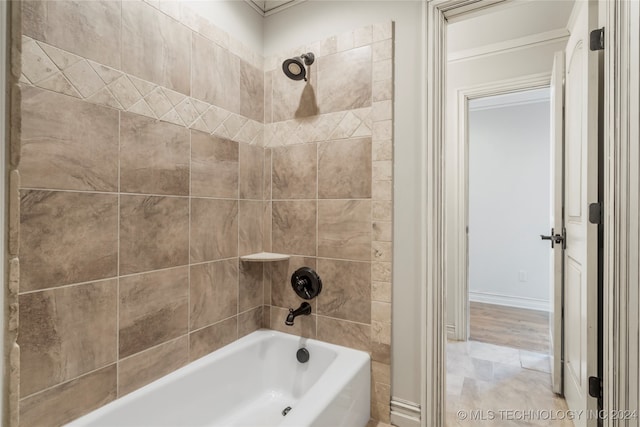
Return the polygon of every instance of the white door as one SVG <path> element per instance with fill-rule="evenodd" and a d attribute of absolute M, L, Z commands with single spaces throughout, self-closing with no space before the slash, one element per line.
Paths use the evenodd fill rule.
<path fill-rule="evenodd" d="M 565 61 L 564 52 L 557 52 L 554 57 L 550 88 L 550 106 L 551 118 L 550 122 L 551 136 L 552 170 L 552 203 L 551 222 L 553 229 L 551 235 L 557 234 L 562 236 L 564 225 L 563 211 L 564 193 L 564 104 L 564 87 Z M 564 244 L 554 244 L 551 257 L 551 283 L 550 296 L 551 310 L 549 322 L 552 361 L 551 366 L 553 391 L 558 394 L 563 394 L 562 380 L 563 376 L 562 350 L 563 328 L 562 306 L 563 302 L 563 280 Z"/>
<path fill-rule="evenodd" d="M 588 395 L 588 376 L 597 376 L 597 225 L 589 223 L 589 203 L 597 202 L 598 168 L 597 156 L 598 152 L 597 136 L 598 110 L 598 53 L 589 51 L 589 30 L 597 28 L 597 1 L 577 1 L 575 7 L 579 8 L 566 49 L 566 62 L 565 85 L 566 90 L 565 133 L 565 210 L 566 246 L 564 258 L 564 331 L 564 394 L 570 410 L 597 411 L 597 400 Z M 574 421 L 576 426 L 596 426 L 597 420 L 584 416 Z"/>

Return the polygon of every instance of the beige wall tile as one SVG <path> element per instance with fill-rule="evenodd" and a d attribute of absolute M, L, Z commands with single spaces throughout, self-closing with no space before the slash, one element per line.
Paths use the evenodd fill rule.
<path fill-rule="evenodd" d="M 263 304 L 263 269 L 264 263 L 248 262 L 239 261 L 239 296 L 238 309 L 240 313 L 254 308 Z"/>
<path fill-rule="evenodd" d="M 21 192 L 20 211 L 20 257 L 21 271 L 20 292 L 26 292 L 61 285 L 101 279 L 115 276 L 117 272 L 117 247 L 118 243 L 117 218 L 118 197 L 115 195 L 24 190 Z"/>
<path fill-rule="evenodd" d="M 373 122 L 377 122 L 381 121 L 392 120 L 393 116 L 393 100 L 384 100 L 386 101 L 373 102 L 372 109 L 371 118 Z"/>
<path fill-rule="evenodd" d="M 391 201 L 372 201 L 372 218 L 375 220 L 391 221 L 392 217 L 393 206 Z M 373 240 L 379 240 L 378 238 Z"/>
<path fill-rule="evenodd" d="M 391 322 L 391 304 L 387 302 L 371 301 L 371 320 L 376 322 L 389 323 Z"/>
<path fill-rule="evenodd" d="M 264 150 L 262 147 L 245 144 L 240 144 L 239 151 L 239 159 L 240 163 L 239 170 L 239 194 L 241 199 L 247 199 L 262 200 L 263 194 L 263 190 L 262 186 L 263 182 Z"/>
<path fill-rule="evenodd" d="M 383 161 L 387 160 L 389 161 L 393 159 L 393 145 L 392 140 L 384 140 L 378 141 L 373 142 L 372 147 L 372 160 L 377 161 Z"/>
<path fill-rule="evenodd" d="M 133 75 L 187 95 L 190 93 L 190 69 L 191 65 L 189 47 L 191 43 L 191 31 L 187 28 L 149 5 L 138 1 L 124 1 L 122 5 L 122 70 Z"/>
<path fill-rule="evenodd" d="M 120 397 L 133 391 L 155 380 L 176 370 L 185 365 L 189 362 L 188 355 L 188 338 L 186 335 L 177 339 L 152 348 L 120 361 L 118 365 L 118 396 Z"/>
<path fill-rule="evenodd" d="M 367 45 L 372 43 L 372 27 L 370 24 L 369 26 L 361 27 L 354 30 L 354 46 L 357 47 Z"/>
<path fill-rule="evenodd" d="M 263 270 L 263 294 L 264 298 L 263 301 L 263 305 L 271 305 L 271 301 L 272 271 L 273 269 L 271 263 L 265 263 Z"/>
<path fill-rule="evenodd" d="M 393 35 L 393 22 L 391 21 L 375 24 L 373 26 L 373 42 L 387 39 L 391 39 Z"/>
<path fill-rule="evenodd" d="M 371 179 L 372 175 L 371 154 L 371 138 L 360 138 L 327 142 L 318 144 L 318 198 L 371 198 Z"/>
<path fill-rule="evenodd" d="M 260 252 L 262 251 L 263 234 L 264 230 L 263 225 L 263 201 L 239 200 L 239 235 L 238 239 L 239 243 L 239 256 Z"/>
<path fill-rule="evenodd" d="M 195 131 L 191 131 L 191 195 L 196 196 L 227 198 L 238 198 L 238 190 L 239 147 L 237 142 Z"/>
<path fill-rule="evenodd" d="M 372 260 L 381 261 L 385 261 L 392 262 L 392 247 L 391 242 L 387 242 L 373 241 L 372 244 Z"/>
<path fill-rule="evenodd" d="M 227 260 L 191 266 L 191 282 L 190 289 L 191 295 L 190 299 L 191 323 L 190 329 L 193 330 L 201 328 L 235 315 L 238 313 L 238 260 L 234 258 Z"/>
<path fill-rule="evenodd" d="M 312 143 L 273 148 L 272 153 L 273 186 L 272 195 L 273 199 L 315 199 L 317 194 L 317 179 L 318 175 L 317 160 L 317 148 L 315 143 Z"/>
<path fill-rule="evenodd" d="M 19 299 L 20 310 L 19 317 L 20 331 L 19 336 L 21 373 L 20 378 L 20 396 L 26 396 L 112 363 L 116 360 L 117 333 L 116 329 L 117 297 L 117 280 L 108 280 L 98 282 L 21 295 Z"/>
<path fill-rule="evenodd" d="M 270 304 L 287 309 L 291 308 L 295 309 L 299 307 L 305 300 L 297 296 L 291 285 L 291 276 L 298 268 L 305 267 L 309 267 L 316 270 L 316 259 L 311 257 L 299 257 L 295 256 L 286 261 L 280 261 L 271 263 L 271 297 Z M 311 304 L 313 313 L 316 311 L 317 299 L 306 301 Z"/>
<path fill-rule="evenodd" d="M 264 229 L 263 238 L 263 245 L 262 250 L 269 252 L 272 250 L 272 202 L 264 202 L 263 207 L 263 225 Z"/>
<path fill-rule="evenodd" d="M 43 392 L 29 397 L 20 401 L 20 425 L 29 426 L 54 425 L 63 425 L 116 399 L 117 395 L 116 385 L 117 381 L 116 365 L 114 364 Z"/>
<path fill-rule="evenodd" d="M 297 118 L 299 119 L 314 116 L 320 113 L 320 108 L 318 102 L 318 89 L 317 64 L 317 60 L 309 67 L 307 67 L 307 82 L 303 81 L 295 81 L 288 78 L 283 72 L 279 62 L 277 69 L 269 73 L 272 80 L 272 88 L 273 122 L 277 122 Z"/>
<path fill-rule="evenodd" d="M 391 354 L 391 346 L 388 344 L 379 343 L 372 340 L 371 343 L 371 354 L 372 360 L 378 362 L 386 364 L 390 364 Z"/>
<path fill-rule="evenodd" d="M 270 314 L 270 329 L 298 336 L 309 338 L 316 338 L 316 328 L 317 316 L 313 314 L 305 316 L 299 316 L 294 321 L 294 325 L 290 326 L 284 323 L 289 312 L 289 309 L 272 306 Z"/>
<path fill-rule="evenodd" d="M 263 305 L 263 311 L 262 328 L 266 328 L 266 329 L 270 328 L 270 306 L 266 305 Z"/>
<path fill-rule="evenodd" d="M 109 191 L 118 191 L 118 112 L 111 109 L 93 105 L 66 96 L 32 87 L 24 87 L 22 91 L 21 156 L 20 168 L 22 186 L 28 188 Z"/>
<path fill-rule="evenodd" d="M 388 201 L 392 201 L 392 183 L 389 179 L 384 181 L 373 181 L 372 188 L 372 198 L 375 200 Z"/>
<path fill-rule="evenodd" d="M 388 302 L 390 303 L 392 299 L 391 282 L 382 282 L 372 281 L 372 300 L 375 301 Z"/>
<path fill-rule="evenodd" d="M 375 383 L 387 384 L 387 385 L 391 384 L 391 369 L 390 365 L 374 361 L 372 361 L 372 382 Z"/>
<path fill-rule="evenodd" d="M 374 141 L 385 140 L 390 140 L 393 136 L 393 124 L 392 120 L 385 120 L 381 121 L 377 121 L 373 123 L 373 137 Z"/>
<path fill-rule="evenodd" d="M 372 262 L 372 280 L 374 281 L 387 282 L 391 282 L 392 277 L 391 272 L 391 262 Z"/>
<path fill-rule="evenodd" d="M 187 198 L 120 195 L 120 274 L 128 274 L 188 264 L 189 216 L 189 202 Z"/>
<path fill-rule="evenodd" d="M 32 39 L 23 36 L 21 58 L 21 68 L 22 74 L 27 80 L 25 81 L 35 84 L 46 79 L 50 78 L 55 75 L 60 75 L 58 69 L 54 63 L 38 44 Z"/>
<path fill-rule="evenodd" d="M 119 354 L 121 358 L 126 357 L 169 340 L 176 338 L 188 332 L 189 271 L 187 266 L 120 278 L 119 301 Z"/>
<path fill-rule="evenodd" d="M 373 63 L 372 78 L 374 82 L 383 81 L 389 80 L 393 78 L 393 64 L 392 59 L 386 59 L 386 60 L 375 62 Z"/>
<path fill-rule="evenodd" d="M 318 256 L 343 259 L 369 261 L 371 257 L 371 202 L 364 200 L 319 200 L 318 205 Z"/>
<path fill-rule="evenodd" d="M 387 40 L 380 41 L 373 44 L 373 61 L 380 61 L 392 58 L 393 54 L 393 40 L 389 39 L 385 39 Z"/>
<path fill-rule="evenodd" d="M 337 51 L 340 52 L 349 50 L 354 48 L 355 43 L 354 42 L 354 31 L 349 31 L 338 35 L 337 38 Z"/>
<path fill-rule="evenodd" d="M 234 200 L 193 199 L 191 201 L 191 262 L 201 262 L 234 257 L 238 257 L 238 201 Z"/>
<path fill-rule="evenodd" d="M 318 259 L 318 274 L 322 277 L 323 289 L 318 298 L 318 314 L 320 315 L 363 323 L 371 323 L 371 266 L 369 262 L 359 262 L 324 259 Z"/>
<path fill-rule="evenodd" d="M 371 46 L 365 46 L 332 55 L 318 58 L 318 104 L 323 113 L 359 108 L 372 105 L 372 89 Z"/>
<path fill-rule="evenodd" d="M 372 236 L 374 241 L 387 242 L 392 242 L 392 223 L 389 221 L 374 221 L 372 224 L 372 230 L 373 234 Z"/>
<path fill-rule="evenodd" d="M 262 328 L 263 316 L 263 308 L 264 307 L 260 306 L 245 312 L 238 315 L 238 338 L 242 337 Z"/>
<path fill-rule="evenodd" d="M 278 201 L 272 203 L 273 216 L 272 223 L 272 248 L 274 252 L 298 255 L 316 255 L 316 201 Z"/>
<path fill-rule="evenodd" d="M 189 130 L 183 127 L 137 115 L 123 112 L 121 116 L 120 151 L 120 186 L 122 192 L 133 193 L 179 195 L 189 195 L 190 139 Z"/>
<path fill-rule="evenodd" d="M 393 80 L 390 78 L 385 80 L 379 81 L 374 81 L 372 85 L 372 97 L 374 102 L 380 101 L 389 100 L 393 98 Z"/>
<path fill-rule="evenodd" d="M 370 326 L 365 324 L 355 323 L 348 321 L 335 319 L 322 316 L 318 316 L 317 329 L 317 338 L 327 342 L 352 348 L 364 351 L 369 351 L 370 347 Z"/>
<path fill-rule="evenodd" d="M 192 96 L 198 99 L 206 101 L 235 113 L 240 113 L 240 58 L 214 43 L 197 34 L 193 34 L 192 54 Z"/>
<path fill-rule="evenodd" d="M 263 200 L 272 200 L 272 169 L 273 149 L 269 148 L 264 148 L 264 158 L 263 175 L 264 179 L 263 186 Z"/>
<path fill-rule="evenodd" d="M 272 100 L 273 90 L 273 85 L 272 81 L 273 77 L 273 72 L 265 72 L 264 75 L 264 123 L 272 123 L 273 119 L 273 104 Z"/>
<path fill-rule="evenodd" d="M 384 322 L 372 321 L 371 326 L 371 337 L 372 341 L 377 343 L 391 345 L 391 331 L 390 316 L 389 320 Z M 386 303 L 373 303 L 376 304 L 388 304 Z M 378 312 L 377 315 L 381 315 Z"/>
<path fill-rule="evenodd" d="M 97 1 L 78 1 L 74 2 L 54 1 L 28 1 L 22 2 L 22 26 L 24 34 L 81 56 L 116 68 L 120 68 L 121 20 L 121 1 L 99 0 Z"/>
<path fill-rule="evenodd" d="M 239 113 L 247 117 L 260 122 L 264 122 L 264 73 L 257 68 L 243 60 L 240 60 L 240 108 Z"/>
<path fill-rule="evenodd" d="M 233 317 L 194 332 L 189 335 L 190 343 L 190 360 L 195 360 L 204 356 L 236 340 L 238 336 L 238 322 L 237 316 Z"/>
<path fill-rule="evenodd" d="M 333 36 L 325 39 L 321 41 L 320 49 L 319 52 L 319 56 L 326 56 L 337 53 L 337 36 Z"/>

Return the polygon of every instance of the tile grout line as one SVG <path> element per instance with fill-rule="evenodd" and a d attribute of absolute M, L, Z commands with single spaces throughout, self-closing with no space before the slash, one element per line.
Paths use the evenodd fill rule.
<path fill-rule="evenodd" d="M 120 359 L 120 283 L 120 244 L 121 197 L 120 195 L 121 185 L 121 111 L 118 114 L 118 184 L 118 200 L 117 204 L 118 208 L 117 215 L 117 270 L 116 309 L 116 383 L 116 398 L 120 397 Z"/>
<path fill-rule="evenodd" d="M 28 395 L 19 397 L 19 400 L 22 401 L 32 398 L 38 395 L 43 394 L 56 388 L 63 386 L 67 384 L 85 377 L 95 373 L 99 371 L 110 367 L 115 365 L 117 370 L 118 361 L 113 361 L 97 368 L 83 373 L 77 376 L 55 384 L 37 391 Z"/>
<path fill-rule="evenodd" d="M 190 337 L 191 331 L 191 267 L 192 263 L 191 254 L 191 241 L 192 205 L 191 207 L 192 199 L 192 166 L 193 162 L 192 149 L 192 133 L 190 130 L 189 135 L 189 188 L 188 211 L 188 263 L 187 280 L 188 284 L 187 303 L 188 301 L 187 310 L 187 360 L 191 361 L 191 341 Z"/>

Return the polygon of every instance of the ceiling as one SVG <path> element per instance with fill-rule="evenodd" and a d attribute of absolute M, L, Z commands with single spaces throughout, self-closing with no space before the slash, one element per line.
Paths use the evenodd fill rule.
<path fill-rule="evenodd" d="M 562 35 L 568 36 L 567 26 L 574 4 L 574 0 L 515 0 L 487 8 L 483 14 L 454 22 L 447 26 L 447 47 L 449 53 L 462 52 L 511 40 L 529 38 L 535 35 L 545 34 L 550 37 Z"/>
<path fill-rule="evenodd" d="M 287 8 L 306 0 L 246 0 L 256 11 L 266 16 Z"/>

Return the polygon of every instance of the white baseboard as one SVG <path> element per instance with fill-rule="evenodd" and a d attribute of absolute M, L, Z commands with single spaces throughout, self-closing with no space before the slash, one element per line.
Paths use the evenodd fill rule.
<path fill-rule="evenodd" d="M 415 403 L 392 397 L 391 402 L 391 422 L 394 426 L 401 427 L 420 427 L 421 413 L 420 405 Z"/>
<path fill-rule="evenodd" d="M 544 311 L 550 311 L 550 301 L 523 297 L 517 297 L 492 293 L 478 292 L 469 291 L 469 301 L 478 302 L 498 305 Z"/>

